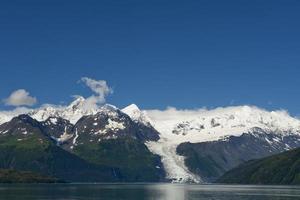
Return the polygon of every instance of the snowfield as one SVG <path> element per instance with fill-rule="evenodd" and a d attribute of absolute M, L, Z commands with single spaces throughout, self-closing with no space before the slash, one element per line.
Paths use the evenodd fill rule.
<path fill-rule="evenodd" d="M 274 111 L 270 112 L 253 106 L 239 106 L 235 107 L 219 108 L 211 110 L 206 110 L 202 109 L 196 110 L 177 110 L 173 108 L 164 111 L 156 110 L 150 110 L 146 111 L 152 122 L 152 124 L 160 134 L 160 140 L 157 142 L 151 142 L 147 143 L 148 148 L 154 153 L 159 155 L 162 157 L 162 161 L 167 172 L 167 178 L 171 179 L 175 182 L 186 182 L 191 180 L 195 182 L 201 182 L 201 177 L 194 175 L 188 170 L 184 164 L 184 158 L 176 154 L 176 147 L 183 142 L 188 142 L 195 143 L 209 141 L 223 140 L 230 136 L 239 136 L 245 133 L 250 133 L 256 128 L 260 128 L 268 132 L 275 132 L 282 135 L 289 134 L 300 134 L 300 121 L 297 119 L 292 117 L 285 111 Z"/>
<path fill-rule="evenodd" d="M 235 106 L 237 107 L 218 108 L 210 110 L 177 110 L 173 108 L 164 111 L 156 110 L 148 110 L 147 112 L 153 123 L 153 126 L 165 137 L 171 140 L 174 140 L 181 143 L 184 142 L 193 142 L 214 141 L 230 135 L 238 136 L 249 131 L 254 128 L 260 128 L 269 132 L 278 132 L 283 134 L 287 134 L 291 132 L 296 133 L 300 133 L 300 120 L 292 117 L 285 111 L 268 111 L 252 106 Z"/>

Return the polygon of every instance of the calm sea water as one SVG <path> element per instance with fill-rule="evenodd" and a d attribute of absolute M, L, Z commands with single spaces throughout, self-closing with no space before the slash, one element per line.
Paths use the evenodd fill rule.
<path fill-rule="evenodd" d="M 173 184 L 39 184 L 17 185 L 13 184 L 11 185 L 0 185 L 0 199 L 3 200 L 145 200 L 205 200 L 285 200 L 293 200 L 300 199 L 300 187 L 286 186 L 246 186 L 224 185 L 195 185 Z"/>

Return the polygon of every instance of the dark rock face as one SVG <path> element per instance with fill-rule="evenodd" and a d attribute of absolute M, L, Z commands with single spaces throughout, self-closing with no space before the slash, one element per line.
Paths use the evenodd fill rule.
<path fill-rule="evenodd" d="M 26 137 L 24 136 L 29 135 L 40 134 L 45 136 L 45 134 L 43 134 L 43 132 L 41 124 L 37 121 L 33 119 L 27 115 L 19 115 L 19 116 L 14 118 L 9 122 L 0 125 L 0 138 L 1 136 L 12 135 L 17 135 L 21 137 Z"/>
<path fill-rule="evenodd" d="M 159 132 L 150 125 L 150 124 L 146 126 L 147 125 L 141 124 L 143 123 L 136 122 L 135 125 L 134 125 L 137 132 L 137 138 L 142 141 L 158 141 L 160 139 L 159 134 Z"/>
<path fill-rule="evenodd" d="M 148 127 L 142 124 L 137 123 L 131 120 L 129 116 L 123 113 L 118 110 L 104 110 L 104 112 L 100 112 L 94 115 L 85 116 L 80 119 L 75 125 L 74 130 L 80 134 L 76 140 L 78 144 L 85 143 L 96 143 L 104 139 L 111 139 L 123 137 L 129 137 L 137 139 L 143 142 L 150 140 L 158 140 L 159 136 L 158 132 L 151 127 Z"/>
<path fill-rule="evenodd" d="M 46 134 L 53 137 L 54 138 L 60 138 L 65 132 L 68 133 L 73 134 L 73 129 L 74 125 L 69 122 L 69 121 L 59 117 L 49 117 L 48 119 L 42 122 L 41 123 L 43 130 Z"/>
<path fill-rule="evenodd" d="M 69 121 L 59 117 L 49 117 L 48 119 L 42 122 L 41 121 L 42 128 L 46 135 L 47 135 L 52 138 L 51 139 L 55 141 L 57 145 L 59 145 L 61 147 L 66 150 L 70 150 L 70 148 L 72 145 L 72 141 L 75 136 L 74 131 L 73 133 L 74 125 L 69 122 Z"/>
<path fill-rule="evenodd" d="M 195 144 L 187 143 L 180 144 L 177 148 L 177 153 L 186 157 L 185 162 L 190 171 L 201 176 L 206 181 L 210 182 L 215 180 L 229 170 L 248 160 L 260 158 L 279 153 L 294 148 L 300 147 L 300 136 L 296 135 L 288 134 L 284 136 L 280 136 L 274 133 L 267 133 L 260 129 L 256 129 L 257 132 L 243 134 L 238 137 L 232 136 L 222 140 L 210 142 L 196 143 Z"/>

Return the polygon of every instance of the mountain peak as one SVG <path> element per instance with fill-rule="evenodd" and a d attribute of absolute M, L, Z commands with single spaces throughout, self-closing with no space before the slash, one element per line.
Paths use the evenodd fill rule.
<path fill-rule="evenodd" d="M 121 110 L 125 113 L 127 113 L 137 111 L 139 111 L 140 113 L 140 111 L 139 107 L 135 104 L 131 104 Z"/>
<path fill-rule="evenodd" d="M 77 106 L 82 106 L 84 104 L 85 98 L 81 96 L 76 96 L 75 100 L 74 100 L 70 103 L 68 107 L 70 108 L 79 107 Z"/>
<path fill-rule="evenodd" d="M 115 106 L 110 104 L 106 104 L 101 107 L 101 108 L 109 110 L 117 110 L 119 109 Z"/>
<path fill-rule="evenodd" d="M 151 125 L 151 121 L 146 112 L 147 111 L 141 111 L 136 104 L 130 104 L 130 105 L 122 109 L 121 111 L 128 115 L 132 120 L 143 124 L 147 126 Z"/>
<path fill-rule="evenodd" d="M 39 121 L 44 121 L 50 117 L 59 117 L 67 120 L 74 124 L 83 116 L 97 113 L 98 112 L 98 108 L 96 108 L 90 107 L 86 105 L 86 100 L 83 96 L 78 96 L 76 99 L 67 106 L 60 106 L 60 107 L 49 105 L 45 107 L 35 110 L 29 114 L 31 116 Z"/>

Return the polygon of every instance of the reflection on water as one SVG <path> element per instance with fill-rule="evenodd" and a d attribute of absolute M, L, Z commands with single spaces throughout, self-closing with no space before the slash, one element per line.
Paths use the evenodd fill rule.
<path fill-rule="evenodd" d="M 300 199 L 300 187 L 294 186 L 248 186 L 226 185 L 195 185 L 173 184 L 63 184 L 17 185 L 11 184 L 13 185 L 0 185 L 0 200 L 72 200 L 153 200 L 223 200 L 293 200 Z"/>

